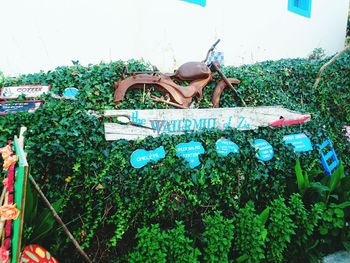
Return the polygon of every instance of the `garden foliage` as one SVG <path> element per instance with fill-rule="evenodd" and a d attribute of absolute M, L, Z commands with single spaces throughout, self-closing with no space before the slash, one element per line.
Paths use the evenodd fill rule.
<path fill-rule="evenodd" d="M 234 259 L 240 262 L 249 262 L 294 260 L 298 258 L 313 259 L 339 249 L 350 248 L 348 192 L 350 183 L 348 179 L 350 163 L 349 145 L 344 136 L 343 126 L 350 124 L 350 54 L 344 54 L 324 72 L 319 87 L 314 91 L 312 87 L 318 71 L 325 60 L 287 59 L 274 62 L 270 61 L 238 67 L 226 67 L 222 69 L 228 77 L 235 77 L 242 81 L 236 89 L 249 106 L 281 105 L 288 109 L 310 113 L 313 119 L 305 124 L 279 128 L 262 128 L 250 131 L 225 130 L 221 131 L 214 130 L 175 136 L 164 136 L 132 141 L 121 140 L 112 142 L 105 142 L 103 124 L 114 120 L 101 116 L 105 109 L 147 109 L 172 107 L 148 99 L 150 91 L 134 90 L 126 93 L 126 99 L 116 107 L 113 102 L 114 82 L 120 79 L 124 65 L 122 61 L 92 65 L 85 67 L 76 62 L 71 66 L 57 68 L 51 71 L 13 77 L 0 77 L 0 85 L 50 84 L 52 92 L 61 95 L 65 88 L 73 86 L 79 89 L 80 93 L 77 101 L 53 99 L 49 94 L 44 96 L 46 103 L 33 114 L 19 113 L 0 117 L 0 146 L 4 146 L 17 133 L 22 125 L 29 129 L 25 134 L 30 171 L 52 203 L 60 199 L 60 214 L 79 242 L 95 262 L 150 262 L 155 259 L 159 262 L 226 262 Z M 327 138 L 331 139 L 344 168 L 342 172 L 344 178 L 332 186 L 322 169 L 316 145 Z M 73 247 L 59 226 L 55 225 L 44 241 L 53 255 L 64 262 L 80 262 L 78 253 L 72 255 Z M 183 159 L 176 157 L 175 145 L 193 140 L 200 141 L 207 151 L 200 156 L 201 166 L 192 170 Z M 168 153 L 164 159 L 156 163 L 151 163 L 141 169 L 133 169 L 130 163 L 130 156 L 133 151 L 140 148 L 151 150 L 163 145 Z M 282 141 L 283 136 L 293 133 L 305 133 L 312 141 L 315 150 L 307 153 L 293 153 Z M 255 158 L 255 152 L 251 144 L 257 138 L 267 139 L 274 148 L 275 156 L 271 161 L 262 162 Z M 221 157 L 215 152 L 215 142 L 222 137 L 230 139 L 240 146 L 240 155 Z M 221 107 L 235 107 L 241 105 L 230 90 L 226 88 L 221 99 Z M 196 102 L 196 106 L 203 108 L 210 107 L 211 93 L 214 85 L 210 84 L 204 90 L 204 100 Z M 149 67 L 144 62 L 128 61 L 129 70 L 141 70 Z M 308 181 L 300 183 L 300 179 L 306 172 Z M 296 172 L 295 165 L 298 158 L 300 169 Z"/>

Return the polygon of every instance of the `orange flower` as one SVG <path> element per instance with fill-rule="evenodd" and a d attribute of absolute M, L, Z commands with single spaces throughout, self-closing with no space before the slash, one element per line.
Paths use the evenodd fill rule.
<path fill-rule="evenodd" d="M 0 213 L 1 219 L 6 220 L 16 220 L 19 215 L 19 211 L 16 207 L 16 204 L 12 205 L 5 205 L 0 207 Z"/>
<path fill-rule="evenodd" d="M 18 156 L 14 155 L 10 157 L 8 157 L 8 158 L 4 160 L 3 169 L 3 170 L 7 171 L 11 165 L 17 162 L 18 160 Z"/>
<path fill-rule="evenodd" d="M 0 153 L 2 154 L 2 158 L 5 160 L 9 158 L 12 153 L 12 150 L 10 146 L 8 144 L 6 147 L 0 148 Z"/>

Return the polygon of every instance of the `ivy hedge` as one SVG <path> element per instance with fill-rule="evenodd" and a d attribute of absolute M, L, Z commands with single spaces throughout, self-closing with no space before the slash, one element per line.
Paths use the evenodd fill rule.
<path fill-rule="evenodd" d="M 110 142 L 105 141 L 103 123 L 112 120 L 101 116 L 105 109 L 140 109 L 171 108 L 171 106 L 147 100 L 150 91 L 134 90 L 127 93 L 125 100 L 116 107 L 113 102 L 114 82 L 121 78 L 124 64 L 128 64 L 129 70 L 144 70 L 150 66 L 142 61 L 137 61 L 102 63 L 85 67 L 76 62 L 71 66 L 57 68 L 52 71 L 13 77 L 4 76 L 0 78 L 0 85 L 50 84 L 52 93 L 61 94 L 65 88 L 74 86 L 79 89 L 80 93 L 77 101 L 55 99 L 48 95 L 44 96 L 46 103 L 33 114 L 19 113 L 0 117 L 0 146 L 5 145 L 22 126 L 27 126 L 26 147 L 31 173 L 51 201 L 59 201 L 60 215 L 79 242 L 95 262 L 226 262 L 234 260 L 238 262 L 281 262 L 302 259 L 309 261 L 336 250 L 350 248 L 348 197 L 349 185 L 346 180 L 335 188 L 327 187 L 329 179 L 322 170 L 319 154 L 315 146 L 329 137 L 334 143 L 335 149 L 345 168 L 343 175 L 349 176 L 350 158 L 349 144 L 344 135 L 343 127 L 350 124 L 350 54 L 344 54 L 324 72 L 319 86 L 316 90 L 312 89 L 318 70 L 326 60 L 286 59 L 236 67 L 226 67 L 222 70 L 229 77 L 235 77 L 242 81 L 238 88 L 239 93 L 249 106 L 281 105 L 292 110 L 311 113 L 312 120 L 304 124 L 280 128 L 261 128 L 250 131 L 239 131 L 232 129 L 223 131 L 213 130 L 176 136 L 165 136 L 132 141 L 121 140 Z M 33 226 L 25 226 L 25 242 L 42 242 L 61 262 L 82 262 L 72 245 L 58 225 L 54 225 L 52 230 L 39 238 L 33 238 Z M 176 157 L 175 148 L 177 144 L 193 140 L 201 142 L 206 150 L 200 157 L 201 165 L 192 170 L 183 159 Z M 163 145 L 168 155 L 159 162 L 149 164 L 141 169 L 131 168 L 130 153 L 139 148 L 154 149 Z M 282 136 L 293 133 L 305 133 L 312 141 L 315 150 L 305 153 L 295 153 L 283 144 Z M 274 148 L 276 154 L 270 162 L 262 162 L 256 159 L 252 143 L 256 138 L 266 139 Z M 224 158 L 217 155 L 214 144 L 222 136 L 230 139 L 240 146 L 241 154 Z M 298 187 L 296 176 L 296 160 L 300 161 L 302 170 L 308 173 L 308 180 L 313 182 L 308 193 Z M 240 105 L 230 90 L 225 90 L 221 100 L 221 107 L 235 107 Z M 204 99 L 196 102 L 196 107 L 205 108 L 210 106 L 211 93 L 214 86 L 213 82 L 204 89 Z"/>

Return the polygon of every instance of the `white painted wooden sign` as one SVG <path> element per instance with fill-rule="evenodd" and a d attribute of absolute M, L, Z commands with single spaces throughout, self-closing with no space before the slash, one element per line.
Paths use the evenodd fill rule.
<path fill-rule="evenodd" d="M 19 97 L 20 95 L 24 94 L 26 98 L 36 98 L 44 94 L 45 93 L 49 92 L 51 86 L 47 85 L 23 85 L 21 86 L 17 86 L 3 87 L 1 90 L 0 95 L 0 99 L 15 99 Z"/>
<path fill-rule="evenodd" d="M 156 137 L 164 133 L 171 135 L 176 135 L 191 131 L 200 131 L 206 129 L 216 129 L 235 128 L 239 130 L 248 130 L 266 126 L 279 127 L 303 123 L 311 119 L 310 115 L 297 112 L 286 109 L 280 106 L 265 106 L 261 107 L 247 107 L 225 108 L 186 109 L 163 109 L 141 110 L 107 110 L 104 114 L 105 117 L 115 117 L 116 122 L 104 124 L 106 140 L 115 140 L 122 139 L 133 140 L 138 138 L 142 139 L 148 136 Z"/>

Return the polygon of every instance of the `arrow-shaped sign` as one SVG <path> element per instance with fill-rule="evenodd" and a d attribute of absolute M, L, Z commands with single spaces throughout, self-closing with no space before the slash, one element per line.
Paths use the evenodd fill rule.
<path fill-rule="evenodd" d="M 163 109 L 141 110 L 109 110 L 105 112 L 104 117 L 115 117 L 126 116 L 130 121 L 129 125 L 117 123 L 105 123 L 105 132 L 106 140 L 114 140 L 123 139 L 132 140 L 149 136 L 155 137 L 164 134 L 176 135 L 191 131 L 201 131 L 207 129 L 219 129 L 234 128 L 240 130 L 247 130 L 256 129 L 260 127 L 275 126 L 279 127 L 297 124 L 301 124 L 311 119 L 310 115 L 289 110 L 279 106 L 265 106 L 263 107 L 247 107 L 225 108 L 185 109 Z"/>

